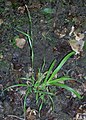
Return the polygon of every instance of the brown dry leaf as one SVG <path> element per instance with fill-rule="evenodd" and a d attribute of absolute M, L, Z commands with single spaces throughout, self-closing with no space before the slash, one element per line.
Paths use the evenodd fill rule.
<path fill-rule="evenodd" d="M 81 33 L 76 30 L 75 31 L 75 27 L 73 25 L 69 34 L 70 37 L 72 34 L 75 36 L 75 40 L 80 41 L 78 40 L 83 40 L 85 36 L 85 34 L 83 33 Z"/>
<path fill-rule="evenodd" d="M 59 38 L 63 38 L 66 34 L 64 33 L 60 33 L 60 34 Z"/>
<path fill-rule="evenodd" d="M 26 112 L 26 116 L 27 120 L 36 120 L 36 110 L 31 110 L 31 108 L 29 107 Z"/>
<path fill-rule="evenodd" d="M 77 41 L 83 40 L 85 36 L 84 33 L 78 33 L 74 32 L 75 38 Z"/>
<path fill-rule="evenodd" d="M 0 62 L 3 58 L 3 55 L 4 54 L 0 53 Z"/>
<path fill-rule="evenodd" d="M 3 22 L 3 19 L 0 19 L 0 25 L 3 24 L 4 20 Z"/>
<path fill-rule="evenodd" d="M 18 7 L 18 9 L 19 13 L 24 14 L 25 10 L 25 6 L 22 6 Z"/>
<path fill-rule="evenodd" d="M 76 55 L 81 53 L 83 50 L 84 44 L 85 42 L 83 40 L 85 36 L 84 33 L 80 33 L 76 31 L 75 32 L 75 27 L 73 25 L 69 34 L 69 36 L 72 36 L 72 33 L 74 35 L 74 39 L 70 39 L 69 41 L 70 47 L 71 45 L 72 50 L 76 52 Z"/>
<path fill-rule="evenodd" d="M 61 31 L 58 29 L 53 32 L 58 36 L 60 37 L 58 38 L 62 38 L 66 36 L 67 28 L 65 28 Z"/>
<path fill-rule="evenodd" d="M 64 28 L 61 32 L 59 38 L 63 38 L 66 34 L 67 30 L 67 28 Z"/>
<path fill-rule="evenodd" d="M 34 2 L 36 3 L 31 3 L 33 4 L 29 6 L 29 9 L 35 10 L 40 9 L 41 5 L 39 2 Z"/>
<path fill-rule="evenodd" d="M 82 50 L 83 52 L 84 42 L 83 40 L 77 41 L 75 39 L 71 39 L 70 41 L 69 39 L 69 43 L 72 49 L 72 50 L 76 52 L 76 56 L 78 53 L 79 55 Z"/>
<path fill-rule="evenodd" d="M 57 47 L 53 47 L 53 52 L 57 51 Z"/>
<path fill-rule="evenodd" d="M 61 30 L 57 29 L 53 31 L 55 32 L 54 33 L 58 36 L 60 35 L 60 31 Z"/>
<path fill-rule="evenodd" d="M 78 110 L 78 112 L 75 117 L 75 120 L 86 120 L 86 104 L 83 104 L 82 106 L 81 104 Z"/>
<path fill-rule="evenodd" d="M 16 38 L 15 41 L 16 42 L 16 46 L 22 49 L 24 46 L 26 42 L 27 41 L 23 38 Z"/>

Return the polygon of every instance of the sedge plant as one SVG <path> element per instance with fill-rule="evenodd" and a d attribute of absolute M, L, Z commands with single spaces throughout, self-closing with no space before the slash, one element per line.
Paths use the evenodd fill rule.
<path fill-rule="evenodd" d="M 26 110 L 26 100 L 29 95 L 33 93 L 35 94 L 36 104 L 39 105 L 39 112 L 42 108 L 44 103 L 46 103 L 48 99 L 49 100 L 51 100 L 49 101 L 53 104 L 52 105 L 54 104 L 53 99 L 54 93 L 50 92 L 49 87 L 52 86 L 57 86 L 65 89 L 73 93 L 74 94 L 80 99 L 82 98 L 79 93 L 72 88 L 67 85 L 63 83 L 60 82 L 64 81 L 71 80 L 73 79 L 67 76 L 63 76 L 59 78 L 57 77 L 56 79 L 55 76 L 60 70 L 65 63 L 71 56 L 75 54 L 75 52 L 72 52 L 70 53 L 64 57 L 57 67 L 53 70 L 54 66 L 56 62 L 56 60 L 54 60 L 50 66 L 50 67 L 46 72 L 42 73 L 40 70 L 39 68 L 39 70 L 37 78 L 35 78 L 35 75 L 31 74 L 33 75 L 29 78 L 20 78 L 23 80 L 29 81 L 28 82 L 20 84 L 17 84 L 9 87 L 5 89 L 5 90 L 16 87 L 26 87 L 26 92 L 24 100 L 24 113 Z M 47 98 L 47 99 L 46 101 L 46 96 Z"/>
<path fill-rule="evenodd" d="M 55 96 L 54 92 L 50 91 L 50 87 L 53 86 L 55 86 L 63 88 L 73 93 L 74 94 L 80 99 L 82 98 L 79 93 L 72 88 L 67 85 L 62 83 L 62 81 L 72 80 L 73 79 L 67 76 L 64 76 L 55 78 L 55 76 L 60 70 L 70 57 L 76 53 L 74 52 L 70 52 L 70 53 L 66 55 L 55 69 L 54 70 L 55 63 L 56 65 L 56 60 L 53 61 L 50 66 L 48 70 L 43 73 L 42 73 L 40 69 L 39 69 L 37 77 L 35 77 L 35 73 L 32 74 L 31 77 L 20 78 L 21 80 L 25 80 L 26 82 L 19 84 L 17 84 L 10 86 L 4 90 L 7 90 L 11 88 L 20 87 L 25 87 L 26 89 L 26 93 L 24 97 L 24 114 L 26 111 L 26 100 L 29 95 L 33 93 L 35 94 L 35 96 L 36 104 L 37 104 L 39 108 L 39 113 L 41 109 L 42 109 L 43 105 L 44 104 L 50 100 L 52 106 L 54 105 L 53 98 L 53 96 Z M 30 26 L 30 30 L 28 35 L 27 33 L 21 31 L 21 30 L 15 28 L 17 31 L 23 34 L 27 37 L 27 40 L 30 46 L 31 51 L 31 55 L 32 69 L 33 67 L 34 59 L 33 44 L 32 34 L 31 30 L 31 26 L 32 22 L 31 21 L 31 17 L 29 12 L 28 9 L 27 9 L 29 21 Z M 27 8 L 27 5 L 26 7 Z"/>

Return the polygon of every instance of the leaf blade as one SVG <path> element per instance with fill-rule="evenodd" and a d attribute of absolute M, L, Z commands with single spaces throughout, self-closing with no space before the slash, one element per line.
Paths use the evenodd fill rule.
<path fill-rule="evenodd" d="M 80 99 L 82 99 L 81 95 L 75 90 L 72 88 L 64 84 L 58 83 L 54 84 L 52 85 L 54 85 L 65 89 L 73 93 Z"/>
<path fill-rule="evenodd" d="M 52 80 L 54 77 L 59 71 L 68 59 L 74 54 L 76 53 L 74 52 L 72 52 L 70 53 L 65 56 L 57 67 L 53 72 L 48 81 Z"/>

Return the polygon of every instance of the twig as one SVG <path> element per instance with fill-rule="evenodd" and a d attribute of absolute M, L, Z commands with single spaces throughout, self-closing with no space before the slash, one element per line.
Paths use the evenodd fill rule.
<path fill-rule="evenodd" d="M 21 118 L 15 115 L 8 115 L 8 117 L 12 117 L 17 118 L 20 120 L 26 120 L 23 118 Z"/>

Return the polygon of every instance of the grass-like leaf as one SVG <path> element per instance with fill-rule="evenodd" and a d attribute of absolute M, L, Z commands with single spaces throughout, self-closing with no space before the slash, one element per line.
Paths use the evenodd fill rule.
<path fill-rule="evenodd" d="M 29 36 L 30 35 L 16 28 L 15 29 L 15 30 L 21 33 L 27 37 L 29 41 L 30 46 L 32 49 L 32 42 L 30 41 L 33 39 Z"/>
<path fill-rule="evenodd" d="M 26 100 L 30 92 L 30 89 L 27 89 L 26 94 L 24 100 L 24 114 L 26 111 Z"/>
<path fill-rule="evenodd" d="M 72 80 L 73 80 L 73 78 L 67 77 L 63 76 L 65 77 L 58 78 L 47 82 L 49 84 L 54 84 L 61 81 Z"/>
<path fill-rule="evenodd" d="M 50 67 L 47 72 L 41 73 L 41 71 L 39 68 L 37 79 L 32 75 L 30 78 L 19 78 L 22 80 L 26 80 L 30 83 L 28 84 L 17 84 L 9 87 L 4 90 L 7 90 L 11 88 L 20 87 L 26 87 L 27 91 L 26 89 L 26 93 L 24 99 L 24 114 L 25 116 L 26 108 L 26 100 L 29 94 L 32 94 L 32 92 L 35 94 L 36 104 L 39 104 L 39 112 L 40 112 L 42 108 L 44 103 L 46 103 L 47 100 L 47 103 L 49 99 L 50 100 L 53 107 L 54 105 L 53 98 L 51 97 L 56 96 L 51 92 L 50 91 L 49 86 L 57 86 L 65 89 L 73 93 L 80 99 L 82 98 L 79 93 L 72 88 L 64 84 L 60 83 L 61 81 L 72 80 L 74 80 L 68 76 L 63 76 L 59 78 L 54 79 L 56 78 L 54 78 L 55 76 L 59 71 L 68 59 L 74 54 L 76 53 L 74 52 L 69 53 L 67 56 L 66 55 L 60 63 L 53 72 L 53 69 L 56 62 L 56 60 L 54 60 L 50 66 Z M 48 98 L 46 101 L 46 97 Z"/>
<path fill-rule="evenodd" d="M 41 104 L 39 106 L 39 114 L 43 106 L 43 102 L 41 102 Z"/>
<path fill-rule="evenodd" d="M 57 67 L 53 72 L 48 81 L 51 81 L 54 77 L 59 71 L 65 63 L 71 56 L 75 54 L 75 52 L 72 52 L 70 53 L 63 58 L 63 59 Z"/>
<path fill-rule="evenodd" d="M 15 30 L 21 33 L 27 37 L 28 44 L 30 45 L 31 53 L 32 66 L 33 67 L 34 55 L 32 41 L 33 43 L 33 40 L 30 35 L 16 28 L 14 28 Z"/>
<path fill-rule="evenodd" d="M 82 99 L 81 95 L 75 90 L 72 88 L 64 84 L 58 83 L 54 83 L 50 85 L 52 85 L 58 86 L 59 87 L 64 88 L 69 91 L 73 93 L 80 99 Z"/>
<path fill-rule="evenodd" d="M 56 62 L 56 60 L 54 60 L 51 65 L 48 71 L 45 79 L 44 82 L 46 82 L 49 77 L 54 66 Z"/>
<path fill-rule="evenodd" d="M 25 84 L 15 84 L 17 85 L 13 85 L 4 89 L 4 91 L 12 88 L 19 87 L 27 87 L 29 85 Z"/>
<path fill-rule="evenodd" d="M 52 109 L 53 111 L 54 109 L 54 103 L 53 99 L 49 94 L 48 96 L 49 98 L 51 103 Z"/>

